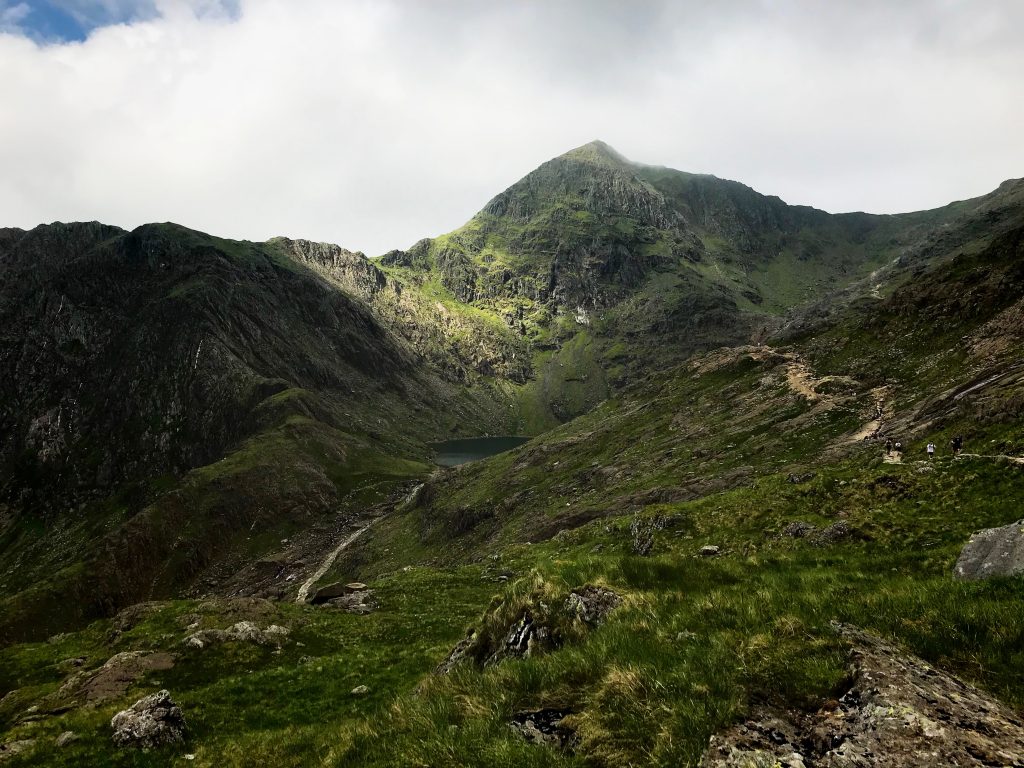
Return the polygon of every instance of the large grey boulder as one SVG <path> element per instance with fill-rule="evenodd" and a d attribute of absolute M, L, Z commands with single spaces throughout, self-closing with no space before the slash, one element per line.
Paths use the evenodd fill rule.
<path fill-rule="evenodd" d="M 955 577 L 962 580 L 979 580 L 994 577 L 1004 577 L 1024 573 L 1024 519 L 1009 525 L 997 528 L 984 529 L 973 534 L 963 549 L 954 568 Z"/>
<path fill-rule="evenodd" d="M 111 721 L 114 744 L 121 747 L 133 747 L 147 749 L 183 741 L 186 730 L 186 722 L 179 707 L 175 703 L 167 690 L 161 690 L 136 702 L 132 707 L 115 714 Z"/>

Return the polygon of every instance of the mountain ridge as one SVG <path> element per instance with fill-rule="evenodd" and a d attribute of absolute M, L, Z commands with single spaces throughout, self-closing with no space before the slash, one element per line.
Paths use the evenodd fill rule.
<path fill-rule="evenodd" d="M 494 197 L 462 228 L 374 260 L 336 245 L 281 237 L 261 243 L 226 240 L 168 223 L 127 231 L 94 223 L 0 230 L 0 431 L 0 756 L 13 767 L 42 764 L 196 765 L 449 765 L 598 766 L 707 764 L 714 744 L 752 723 L 756 731 L 862 709 L 848 669 L 850 625 L 933 668 L 982 687 L 993 711 L 1024 705 L 1020 578 L 960 582 L 951 575 L 961 548 L 976 530 L 1014 523 L 1024 491 L 1024 184 L 1009 181 L 989 195 L 910 215 L 831 214 L 762 195 L 742 184 L 631 163 L 598 141 L 549 161 Z M 111 717 L 161 688 L 168 690 L 188 721 L 188 742 L 139 753 L 111 746 Z M 533 438 L 515 450 L 450 469 L 433 466 L 435 440 L 517 432 Z M 976 751 L 983 726 L 950 722 L 942 733 Z M 904 728 L 919 736 L 918 721 L 901 710 L 878 733 Z M 529 723 L 551 723 L 560 746 L 533 738 Z M 792 749 L 808 764 L 828 748 L 793 740 Z"/>

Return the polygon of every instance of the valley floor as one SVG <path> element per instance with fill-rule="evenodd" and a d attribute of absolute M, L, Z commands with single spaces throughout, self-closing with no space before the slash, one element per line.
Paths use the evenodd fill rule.
<path fill-rule="evenodd" d="M 358 616 L 337 608 L 249 598 L 144 603 L 80 632 L 0 650 L 4 741 L 24 746 L 6 765 L 273 765 L 418 765 L 423 766 L 696 765 L 714 735 L 757 706 L 810 711 L 844 690 L 849 642 L 834 631 L 832 622 L 854 625 L 896 642 L 931 663 L 975 682 L 1013 707 L 1024 706 L 1024 621 L 1021 580 L 955 581 L 951 565 L 972 531 L 1017 520 L 1024 491 L 1024 467 L 1003 459 L 971 456 L 883 465 L 873 447 L 860 456 L 819 468 L 804 479 L 778 474 L 693 501 L 648 505 L 637 513 L 608 516 L 540 543 L 506 544 L 475 562 L 447 566 L 417 550 L 413 517 L 396 512 L 364 532 L 366 547 L 396 568 L 377 563 L 378 576 L 368 579 L 380 609 Z M 472 626 L 483 633 L 496 606 L 559 605 L 572 589 L 591 584 L 611 589 L 624 600 L 601 627 L 566 628 L 561 647 L 479 669 L 469 661 L 444 676 L 432 672 Z M 185 744 L 141 753 L 112 748 L 110 722 L 112 714 L 159 687 L 169 690 L 189 723 Z M 509 725 L 518 712 L 548 708 L 564 710 L 574 738 L 567 750 L 529 743 Z M 240 621 L 289 628 L 280 644 L 233 640 L 195 649 L 184 641 L 200 629 L 229 627 Z M 112 656 L 114 675 L 128 653 L 172 655 L 174 664 L 128 670 L 112 689 L 94 682 Z M 650 553 L 637 554 L 637 536 L 650 535 Z M 720 547 L 717 557 L 701 556 L 706 544 Z M 60 748 L 56 739 L 67 731 L 76 738 Z"/>

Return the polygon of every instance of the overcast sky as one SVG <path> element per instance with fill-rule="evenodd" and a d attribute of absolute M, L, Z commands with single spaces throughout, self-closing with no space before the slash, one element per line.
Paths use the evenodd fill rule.
<path fill-rule="evenodd" d="M 376 0 L 0 0 L 0 226 L 31 227 L 41 222 L 96 219 L 126 227 L 167 219 L 223 236 L 259 240 L 280 234 L 334 242 L 375 255 L 457 227 L 497 193 L 548 158 L 599 137 L 633 160 L 736 179 L 787 201 L 838 211 L 892 212 L 925 208 L 985 193 L 1007 178 L 1024 176 L 1024 2 L 1017 0 L 856 0 L 721 0 L 717 2 Z"/>

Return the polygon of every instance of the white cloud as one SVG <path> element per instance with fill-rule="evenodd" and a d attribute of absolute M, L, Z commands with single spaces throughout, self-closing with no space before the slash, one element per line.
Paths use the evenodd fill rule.
<path fill-rule="evenodd" d="M 30 226 L 46 220 L 97 219 L 129 227 L 153 220 L 171 220 L 226 236 L 262 239 L 277 234 L 328 240 L 376 254 L 458 226 L 496 193 L 547 158 L 594 138 L 603 138 L 631 158 L 739 179 L 766 193 L 829 209 L 907 210 L 986 192 L 1004 178 L 1024 175 L 1024 105 L 1018 97 L 1024 52 L 1014 35 L 1024 21 L 1024 6 L 1011 0 L 984 5 L 938 0 L 896 4 L 739 0 L 713 4 L 578 2 L 477 3 L 466 0 L 248 0 L 239 6 L 202 0 L 159 0 L 159 17 L 96 30 L 81 44 L 39 46 L 21 37 L 0 36 L 0 225 Z"/>
<path fill-rule="evenodd" d="M 11 34 L 20 34 L 22 30 L 21 25 L 31 10 L 27 3 L 23 2 L 15 3 L 4 2 L 0 0 L 0 34 L 6 33 Z"/>

